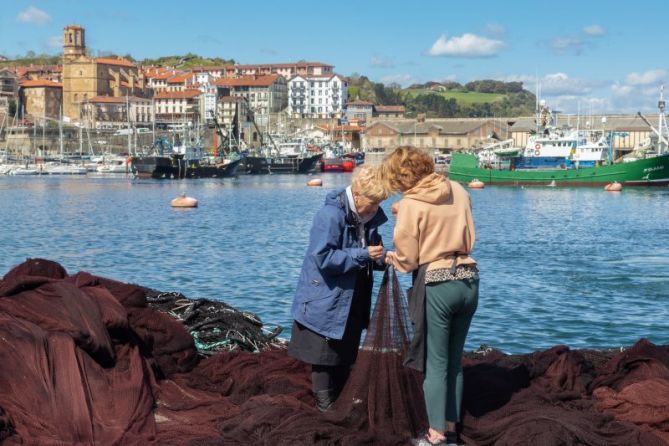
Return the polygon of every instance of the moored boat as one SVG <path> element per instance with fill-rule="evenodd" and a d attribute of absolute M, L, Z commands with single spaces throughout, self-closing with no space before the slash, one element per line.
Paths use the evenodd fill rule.
<path fill-rule="evenodd" d="M 669 186 L 669 140 L 666 121 L 664 114 L 665 104 L 661 93 L 658 105 L 660 110 L 658 129 L 650 126 L 655 136 L 652 150 L 637 151 L 634 157 L 623 157 L 617 160 L 612 159 L 612 134 L 603 132 L 597 137 L 593 137 L 591 132 L 555 129 L 545 125 L 531 138 L 520 156 L 501 156 L 497 154 L 492 158 L 473 153 L 453 153 L 449 171 L 449 179 L 461 182 L 469 182 L 477 178 L 487 184 L 511 185 L 602 186 L 613 182 L 617 182 L 627 186 Z M 537 122 L 546 123 L 550 114 L 543 108 Z"/>

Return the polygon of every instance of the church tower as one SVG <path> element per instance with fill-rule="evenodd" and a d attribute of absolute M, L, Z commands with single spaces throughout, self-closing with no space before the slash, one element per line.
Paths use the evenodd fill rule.
<path fill-rule="evenodd" d="M 76 57 L 85 55 L 85 30 L 81 26 L 75 25 L 69 25 L 64 28 L 63 41 L 63 53 L 64 57 Z"/>

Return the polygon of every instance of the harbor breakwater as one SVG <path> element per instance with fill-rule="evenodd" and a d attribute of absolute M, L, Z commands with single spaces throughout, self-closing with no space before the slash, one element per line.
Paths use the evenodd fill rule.
<path fill-rule="evenodd" d="M 288 357 L 283 347 L 272 342 L 275 333 L 263 333 L 262 322 L 250 314 L 238 315 L 243 326 L 257 328 L 246 333 L 246 340 L 215 354 L 201 354 L 191 333 L 203 328 L 218 313 L 219 333 L 226 330 L 223 314 L 235 312 L 229 307 L 210 308 L 206 301 L 196 305 L 180 296 L 151 293 L 145 288 L 81 272 L 71 275 L 56 262 L 33 258 L 11 269 L 0 282 L 0 431 L 1 444 L 146 444 L 179 445 L 282 444 L 405 445 L 416 432 L 403 431 L 401 425 L 393 423 L 395 413 L 370 419 L 371 409 L 354 415 L 336 409 L 323 415 L 314 408 L 307 366 Z M 466 355 L 463 436 L 469 444 L 486 445 L 582 444 L 587 445 L 669 445 L 669 345 L 661 346 L 642 340 L 624 350 L 571 350 L 565 345 L 523 355 L 507 355 L 487 347 Z M 375 386 L 386 386 L 389 400 L 399 389 L 380 374 L 376 376 Z M 254 336 L 268 341 L 253 353 L 243 351 Z M 360 355 L 396 355 L 392 352 L 361 351 Z M 353 368 L 353 377 L 370 371 Z"/>

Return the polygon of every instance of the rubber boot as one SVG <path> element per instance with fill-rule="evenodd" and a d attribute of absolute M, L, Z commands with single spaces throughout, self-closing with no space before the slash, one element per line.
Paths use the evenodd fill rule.
<path fill-rule="evenodd" d="M 331 389 L 325 389 L 327 390 L 316 391 L 315 396 L 316 406 L 320 412 L 325 412 L 330 409 L 334 402 L 334 391 Z"/>

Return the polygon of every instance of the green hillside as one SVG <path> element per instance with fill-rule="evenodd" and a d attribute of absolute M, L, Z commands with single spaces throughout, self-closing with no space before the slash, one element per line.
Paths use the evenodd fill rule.
<path fill-rule="evenodd" d="M 428 89 L 423 89 L 409 88 L 402 91 L 404 99 L 413 98 L 421 95 L 436 94 L 448 99 L 455 99 L 458 103 L 468 105 L 479 103 L 491 103 L 501 101 L 505 98 L 508 98 L 508 94 L 504 93 L 487 93 L 467 91 L 435 91 Z"/>

